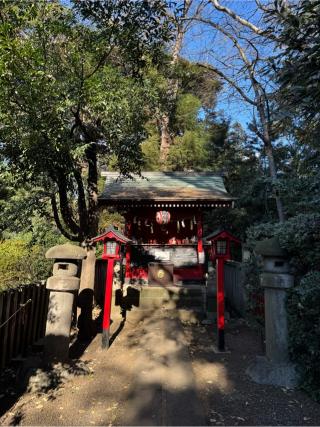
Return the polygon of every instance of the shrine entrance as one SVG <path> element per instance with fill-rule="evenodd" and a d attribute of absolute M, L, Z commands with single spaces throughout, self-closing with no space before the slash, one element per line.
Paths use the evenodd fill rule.
<path fill-rule="evenodd" d="M 105 172 L 101 174 L 106 177 L 105 189 L 99 199 L 100 207 L 113 208 L 125 217 L 125 225 L 124 234 L 133 241 L 126 249 L 125 270 L 125 283 L 147 286 L 199 286 L 204 285 L 208 255 L 203 240 L 203 212 L 218 208 L 232 208 L 234 199 L 226 190 L 221 176 L 207 172 L 143 172 L 141 177 L 134 177 L 134 179 L 121 179 L 116 172 Z"/>

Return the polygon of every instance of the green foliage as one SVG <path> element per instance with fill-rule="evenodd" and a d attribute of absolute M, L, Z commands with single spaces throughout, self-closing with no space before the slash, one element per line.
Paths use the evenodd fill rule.
<path fill-rule="evenodd" d="M 273 217 L 268 204 L 269 180 L 261 165 L 261 157 L 248 137 L 239 124 L 235 124 L 228 129 L 229 124 L 223 120 L 214 125 L 214 122 L 210 121 L 210 128 L 213 135 L 208 144 L 208 149 L 210 169 L 223 174 L 226 187 L 230 194 L 237 198 L 234 209 L 227 210 L 223 209 L 217 209 L 206 215 L 209 227 L 212 230 L 222 227 L 232 230 L 238 237 L 244 240 L 246 239 L 246 229 L 251 225 Z"/>
<path fill-rule="evenodd" d="M 125 222 L 124 217 L 118 212 L 109 210 L 104 208 L 100 210 L 99 217 L 99 234 L 104 232 L 105 229 L 112 225 L 118 227 L 118 229 L 123 231 Z"/>
<path fill-rule="evenodd" d="M 308 271 L 319 268 L 320 262 L 320 241 L 319 237 L 320 223 L 320 214 L 298 214 L 283 223 L 263 223 L 249 228 L 248 233 L 248 242 L 253 248 L 257 241 L 272 237 L 277 237 L 282 247 L 287 250 L 291 258 L 292 265 L 298 274 L 306 274 Z"/>
<path fill-rule="evenodd" d="M 47 247 L 42 244 L 31 244 L 30 237 L 24 236 L 20 236 L 12 239 L 5 240 L 0 243 L 0 290 L 9 287 L 16 286 L 25 283 L 29 283 L 37 281 L 44 280 L 51 275 L 52 263 L 51 261 L 45 259 L 45 253 L 49 246 Z"/>
<path fill-rule="evenodd" d="M 178 96 L 172 128 L 173 127 L 175 134 L 173 144 L 170 148 L 167 163 L 168 170 L 182 171 L 187 170 L 204 170 L 208 165 L 208 161 L 207 142 L 209 137 L 209 133 L 205 128 L 204 123 L 199 121 L 199 113 L 201 106 L 201 99 L 190 93 L 184 93 Z"/>
<path fill-rule="evenodd" d="M 320 367 L 319 363 L 320 351 L 320 271 L 310 271 L 301 281 L 299 285 L 291 289 L 289 294 L 287 303 L 288 311 L 289 337 L 290 354 L 292 361 L 296 363 L 300 374 L 302 388 L 313 396 L 316 400 L 320 401 Z"/>
<path fill-rule="evenodd" d="M 261 268 L 256 257 L 252 254 L 249 260 L 245 263 L 246 279 L 245 285 L 246 299 L 247 303 L 246 305 L 247 317 L 253 326 L 260 325 L 258 326 L 264 325 L 265 318 L 264 317 L 264 303 L 262 303 L 264 300 L 264 288 L 260 284 L 260 278 Z"/>
<path fill-rule="evenodd" d="M 277 37 L 284 48 L 284 52 L 279 59 L 278 79 L 281 85 L 281 103 L 292 112 L 302 114 L 305 118 L 318 120 L 320 104 L 320 91 L 318 83 L 319 76 L 320 56 L 320 41 L 319 28 L 320 6 L 319 1 L 300 0 L 289 5 L 282 11 L 274 13 L 273 19 L 274 29 L 277 33 Z"/>
<path fill-rule="evenodd" d="M 139 172 L 142 162 L 141 143 L 145 136 L 144 125 L 148 110 L 150 79 L 143 79 L 142 68 L 150 61 L 156 63 L 164 41 L 168 39 L 170 30 L 165 19 L 163 2 L 156 0 L 149 2 L 128 2 L 119 0 L 112 2 L 75 2 L 75 9 L 65 6 L 57 1 L 49 2 L 42 0 L 28 2 L 12 1 L 2 2 L 0 28 L 0 137 L 1 141 L 0 154 L 16 179 L 44 190 L 42 196 L 51 201 L 55 220 L 60 230 L 71 240 L 80 241 L 97 233 L 97 195 L 98 159 L 107 162 L 112 158 L 115 167 L 122 173 Z"/>
<path fill-rule="evenodd" d="M 313 148 L 313 152 L 309 151 L 312 157 L 317 156 L 319 165 L 319 132 L 320 90 L 318 82 L 319 78 L 320 52 L 320 41 L 319 28 L 320 6 L 318 1 L 300 0 L 296 2 L 287 2 L 283 8 L 282 2 L 275 2 L 276 8 L 269 13 L 270 30 L 276 34 L 278 44 L 281 49 L 281 55 L 277 55 L 275 59 L 271 61 L 270 72 L 271 76 L 280 85 L 274 96 L 277 103 L 278 120 L 282 122 L 287 135 L 295 137 L 303 146 L 306 144 Z"/>
<path fill-rule="evenodd" d="M 77 119 L 76 113 L 80 100 L 84 113 L 83 122 L 92 127 L 95 120 L 99 122 L 92 131 L 89 139 L 104 138 L 109 144 L 108 150 L 116 153 L 122 161 L 131 163 L 134 156 L 136 166 L 139 156 L 139 149 L 137 142 L 143 137 L 143 129 L 140 125 L 143 94 L 139 90 L 141 86 L 109 64 L 99 67 L 96 71 L 98 55 L 103 45 L 101 35 L 85 25 L 75 25 L 71 11 L 59 5 L 39 2 L 39 9 L 34 5 L 29 7 L 35 14 L 32 19 L 27 14 L 20 31 L 27 31 L 31 35 L 22 38 L 12 29 L 2 28 L 2 35 L 5 41 L 2 45 L 1 55 L 3 59 L 1 69 L 2 99 L 12 99 L 12 102 L 0 105 L 1 119 L 5 126 L 1 129 L 1 137 L 6 142 L 3 152 L 16 166 L 20 167 L 24 178 L 29 179 L 44 175 L 54 179 L 60 169 L 68 168 L 72 171 L 77 163 L 86 159 L 87 140 L 79 135 L 70 133 Z M 124 151 L 132 151 L 131 156 L 124 156 Z M 129 168 L 127 163 L 122 169 Z M 15 55 L 18 48 L 20 55 Z"/>
<path fill-rule="evenodd" d="M 183 133 L 186 131 L 191 131 L 196 129 L 199 125 L 198 115 L 201 105 L 200 99 L 195 96 L 191 94 L 184 94 L 179 96 L 177 102 L 175 116 L 175 126 L 177 130 L 178 135 Z"/>
<path fill-rule="evenodd" d="M 160 147 L 159 134 L 157 131 L 153 131 L 145 141 L 141 144 L 141 148 L 143 155 L 144 161 L 144 165 L 143 170 L 148 171 L 156 171 L 160 170 Z"/>
<path fill-rule="evenodd" d="M 222 87 L 221 83 L 217 78 L 216 74 L 197 65 L 183 58 L 180 58 L 172 74 L 179 80 L 179 94 L 193 95 L 194 97 L 198 98 L 203 109 L 208 112 L 213 111 L 217 100 L 217 95 Z"/>
<path fill-rule="evenodd" d="M 201 170 L 205 169 L 207 165 L 206 136 L 204 132 L 191 131 L 187 131 L 180 137 L 176 137 L 173 145 L 170 149 L 168 159 L 168 165 L 171 170 L 181 171 L 190 170 Z"/>
<path fill-rule="evenodd" d="M 210 169 L 209 154 L 208 150 L 209 146 L 208 142 L 210 138 L 215 142 L 217 138 L 212 131 L 216 129 L 216 122 L 210 129 L 204 117 L 212 113 L 218 92 L 221 86 L 214 73 L 207 71 L 195 64 L 182 58 L 172 67 L 171 59 L 168 55 L 163 57 L 163 62 L 156 67 L 149 66 L 144 78 L 148 81 L 150 103 L 148 108 L 152 107 L 153 117 L 146 126 L 148 137 L 142 144 L 145 170 L 159 170 L 163 167 L 167 170 Z M 167 117 L 169 122 L 167 130 L 170 135 L 171 145 L 167 164 L 160 163 L 160 134 L 163 127 L 163 116 Z M 191 162 L 194 157 L 194 163 Z"/>
<path fill-rule="evenodd" d="M 171 40 L 172 32 L 172 25 L 167 13 L 167 2 L 163 0 L 137 0 L 133 1 L 123 0 L 102 1 L 82 0 L 73 0 L 75 7 L 81 14 L 85 20 L 89 20 L 101 32 L 104 42 L 108 47 L 114 43 L 116 47 L 117 51 L 127 64 L 128 69 L 135 73 L 140 73 L 146 64 L 148 56 L 152 58 L 153 63 L 162 62 L 164 56 L 163 45 Z"/>
<path fill-rule="evenodd" d="M 29 270 L 33 260 L 38 257 L 39 253 L 36 248 L 33 252 L 29 251 L 25 242 L 19 239 L 14 239 L 12 240 L 8 240 L 0 243 L 0 275 L 1 279 L 0 284 L 0 289 L 8 286 L 30 281 L 32 278 L 32 272 Z"/>

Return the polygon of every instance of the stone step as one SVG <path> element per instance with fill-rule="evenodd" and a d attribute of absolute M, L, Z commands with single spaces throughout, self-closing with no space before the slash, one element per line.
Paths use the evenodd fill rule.
<path fill-rule="evenodd" d="M 156 295 L 160 296 L 167 295 L 186 295 L 184 296 L 191 295 L 202 295 L 205 291 L 205 287 L 200 285 L 172 286 L 163 287 L 157 286 L 145 286 L 129 285 L 125 285 L 124 290 L 127 291 L 131 289 L 138 290 L 144 295 L 151 295 L 155 296 Z"/>
<path fill-rule="evenodd" d="M 206 318 L 206 314 L 201 310 L 197 307 L 191 308 L 173 308 L 167 307 L 153 308 L 147 307 L 137 309 L 135 308 L 127 313 L 126 319 L 130 321 L 131 324 L 136 323 L 138 324 L 142 319 L 151 318 L 157 319 L 160 316 L 157 314 L 165 312 L 172 318 L 176 318 L 180 319 L 183 323 L 194 324 L 199 324 Z"/>
<path fill-rule="evenodd" d="M 197 286 L 185 287 L 180 287 L 176 286 L 172 287 L 138 286 L 126 285 L 124 291 L 124 302 L 128 307 L 133 306 L 142 308 L 155 307 L 175 308 L 186 307 L 195 307 L 203 309 L 205 288 Z"/>
<path fill-rule="evenodd" d="M 212 292 L 206 295 L 207 289 L 205 286 L 194 285 L 192 286 L 184 286 L 162 287 L 139 285 L 125 285 L 123 292 L 124 298 L 123 302 L 129 311 L 134 307 L 142 310 L 162 307 L 168 309 L 176 309 L 185 308 L 189 310 L 194 309 L 200 312 L 205 312 L 213 314 L 216 313 L 216 295 Z M 116 292 L 113 291 L 112 306 L 118 308 L 119 306 L 119 302 L 115 296 Z"/>

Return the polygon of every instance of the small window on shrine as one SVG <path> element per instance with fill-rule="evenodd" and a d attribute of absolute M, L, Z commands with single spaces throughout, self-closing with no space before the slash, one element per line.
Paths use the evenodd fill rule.
<path fill-rule="evenodd" d="M 59 264 L 59 269 L 62 270 L 68 270 L 69 266 L 68 264 Z"/>
<path fill-rule="evenodd" d="M 227 250 L 227 241 L 225 240 L 217 240 L 217 254 L 223 255 L 226 254 Z"/>

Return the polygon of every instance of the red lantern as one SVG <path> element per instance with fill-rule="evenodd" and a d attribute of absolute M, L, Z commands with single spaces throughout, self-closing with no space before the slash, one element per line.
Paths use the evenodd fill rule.
<path fill-rule="evenodd" d="M 158 211 L 156 214 L 156 222 L 161 225 L 164 224 L 168 224 L 170 222 L 171 214 L 167 211 Z"/>

